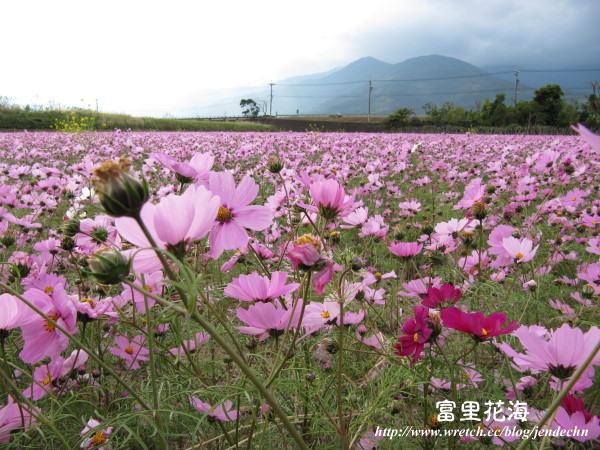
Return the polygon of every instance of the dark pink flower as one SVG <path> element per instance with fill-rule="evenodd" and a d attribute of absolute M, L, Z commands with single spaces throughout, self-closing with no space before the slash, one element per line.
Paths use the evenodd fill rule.
<path fill-rule="evenodd" d="M 441 318 L 444 325 L 451 328 L 470 334 L 479 340 L 483 341 L 499 335 L 511 333 L 518 328 L 517 321 L 513 321 L 505 328 L 501 328 L 507 319 L 506 314 L 497 312 L 492 314 L 486 318 L 482 312 L 466 313 L 456 307 L 452 307 L 441 311 Z"/>
<path fill-rule="evenodd" d="M 414 318 L 409 318 L 402 326 L 402 330 L 405 336 L 398 338 L 398 344 L 394 345 L 396 349 L 395 354 L 399 356 L 407 356 L 413 354 L 412 365 L 418 360 L 425 345 L 430 339 L 434 330 L 428 326 L 429 315 L 428 308 L 420 306 L 414 306 Z"/>
<path fill-rule="evenodd" d="M 429 287 L 426 294 L 422 298 L 422 305 L 429 307 L 427 308 L 436 309 L 447 308 L 454 305 L 462 296 L 462 291 L 451 284 L 444 284 L 439 288 L 433 287 Z"/>

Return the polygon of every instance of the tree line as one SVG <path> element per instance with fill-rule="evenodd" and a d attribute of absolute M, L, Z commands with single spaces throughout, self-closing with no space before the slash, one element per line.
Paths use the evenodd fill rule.
<path fill-rule="evenodd" d="M 454 125 L 474 127 L 478 126 L 497 127 L 530 127 L 534 126 L 567 127 L 576 123 L 581 123 L 591 129 L 600 130 L 600 97 L 597 91 L 599 83 L 592 83 L 593 93 L 589 95 L 585 103 L 567 102 L 564 98 L 564 92 L 558 84 L 549 84 L 536 90 L 532 101 L 522 101 L 512 105 L 506 105 L 506 94 L 498 93 L 493 101 L 487 99 L 474 110 L 468 110 L 451 102 L 445 102 L 440 106 L 429 102 L 423 106 L 426 117 L 417 117 L 413 109 L 409 108 L 399 108 L 384 121 L 387 129 L 394 130 L 425 125 Z"/>

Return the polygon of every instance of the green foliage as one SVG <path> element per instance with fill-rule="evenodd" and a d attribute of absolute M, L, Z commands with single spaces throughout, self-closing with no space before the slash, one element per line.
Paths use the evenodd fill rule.
<path fill-rule="evenodd" d="M 384 125 L 386 129 L 397 129 L 401 128 L 409 123 L 409 118 L 414 116 L 414 110 L 410 108 L 400 108 L 392 114 L 384 121 Z"/>
<path fill-rule="evenodd" d="M 559 85 L 553 84 L 549 84 L 535 91 L 533 102 L 536 107 L 536 121 L 538 124 L 555 126 L 559 125 L 559 118 L 564 104 L 563 99 L 564 93 Z"/>
<path fill-rule="evenodd" d="M 22 107 L 11 104 L 7 97 L 0 97 L 0 129 L 31 130 L 54 130 L 68 132 L 78 132 L 93 131 L 101 129 L 108 130 L 118 129 L 140 131 L 272 131 L 276 129 L 272 126 L 257 123 L 237 122 L 218 122 L 199 120 L 192 120 L 140 117 L 135 117 L 123 114 L 116 114 L 98 113 L 88 110 L 76 109 L 67 111 L 63 110 L 37 107 Z"/>

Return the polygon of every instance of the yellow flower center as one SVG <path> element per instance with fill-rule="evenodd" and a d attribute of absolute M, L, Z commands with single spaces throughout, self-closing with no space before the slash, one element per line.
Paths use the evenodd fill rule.
<path fill-rule="evenodd" d="M 152 292 L 152 287 L 146 284 L 144 287 L 144 290 L 148 292 Z"/>
<path fill-rule="evenodd" d="M 496 436 L 500 436 L 502 433 L 502 429 L 498 427 L 494 427 L 493 429 L 494 433 Z"/>
<path fill-rule="evenodd" d="M 520 252 L 515 255 L 515 259 L 519 260 L 523 258 L 525 256 Z"/>
<path fill-rule="evenodd" d="M 229 220 L 231 220 L 232 216 L 231 211 L 225 207 L 221 206 L 218 211 L 217 216 L 217 221 L 223 223 Z"/>
<path fill-rule="evenodd" d="M 54 288 L 52 286 L 48 286 L 44 288 L 44 292 L 47 294 L 53 293 L 54 292 Z"/>
<path fill-rule="evenodd" d="M 383 275 L 379 272 L 376 272 L 374 275 L 375 277 L 378 281 L 381 280 L 382 276 Z"/>
<path fill-rule="evenodd" d="M 578 199 L 576 197 L 572 197 L 571 199 L 572 201 L 576 201 Z"/>
<path fill-rule="evenodd" d="M 124 349 L 125 353 L 130 354 L 128 355 L 132 355 L 134 352 L 134 350 L 132 346 L 128 346 L 128 347 Z"/>
<path fill-rule="evenodd" d="M 45 386 L 49 384 L 50 384 L 51 380 L 50 375 L 47 375 L 47 376 L 42 382 L 43 385 Z"/>
<path fill-rule="evenodd" d="M 418 333 L 414 333 L 413 338 L 414 342 L 417 343 L 419 338 L 418 337 Z"/>
<path fill-rule="evenodd" d="M 52 332 L 56 329 L 55 325 L 48 321 L 46 321 L 45 325 L 44 323 L 44 328 L 46 332 Z M 57 321 L 60 316 L 59 314 L 55 314 L 49 316 L 52 320 Z"/>
<path fill-rule="evenodd" d="M 305 244 L 310 243 L 314 245 L 316 249 L 320 251 L 321 245 L 320 240 L 316 237 L 312 235 L 308 234 L 307 234 L 300 236 L 294 243 L 295 246 L 299 246 Z"/>
<path fill-rule="evenodd" d="M 96 446 L 103 444 L 107 442 L 107 437 L 105 433 L 101 431 L 97 431 L 91 438 L 91 443 L 92 443 Z"/>
<path fill-rule="evenodd" d="M 326 319 L 329 319 L 330 317 L 330 313 L 326 310 L 324 310 L 321 314 L 322 317 Z"/>
<path fill-rule="evenodd" d="M 488 331 L 484 328 L 482 328 L 482 332 L 480 333 L 484 336 L 487 336 L 488 335 Z"/>
<path fill-rule="evenodd" d="M 86 297 L 87 298 L 82 298 L 80 301 L 80 303 L 87 303 L 89 304 L 91 308 L 95 308 L 96 304 L 94 300 Z"/>

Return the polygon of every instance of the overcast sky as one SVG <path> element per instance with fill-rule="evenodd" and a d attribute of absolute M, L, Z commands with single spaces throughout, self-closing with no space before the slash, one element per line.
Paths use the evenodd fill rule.
<path fill-rule="evenodd" d="M 600 13 L 599 0 L 327 0 L 292 2 L 281 0 L 226 0 L 222 1 L 180 0 L 107 0 L 96 2 L 81 0 L 5 0 L 0 3 L 0 40 L 2 44 L 0 78 L 0 96 L 12 97 L 18 103 L 46 104 L 51 101 L 66 106 L 96 107 L 97 98 L 100 111 L 158 115 L 175 112 L 187 97 L 197 98 L 200 90 L 246 86 L 265 86 L 271 81 L 330 70 L 367 55 L 393 64 L 416 56 L 437 54 L 454 57 L 479 66 L 506 64 L 528 68 L 553 68 L 566 65 L 593 68 L 600 66 L 600 34 L 597 24 Z"/>

